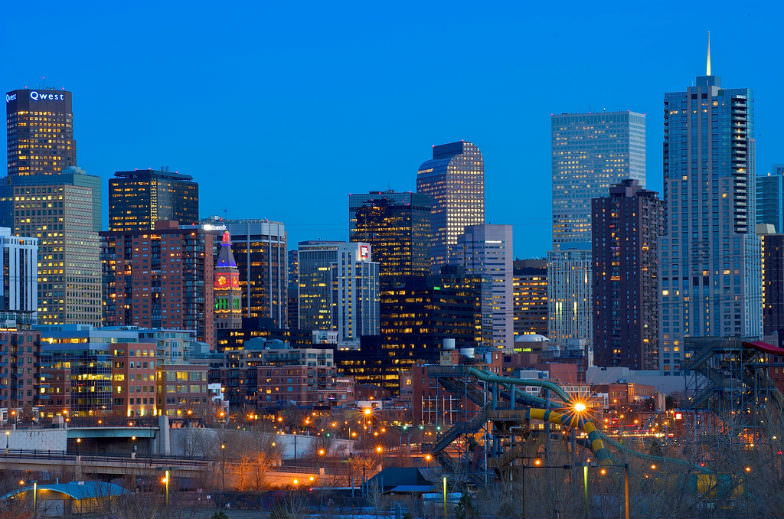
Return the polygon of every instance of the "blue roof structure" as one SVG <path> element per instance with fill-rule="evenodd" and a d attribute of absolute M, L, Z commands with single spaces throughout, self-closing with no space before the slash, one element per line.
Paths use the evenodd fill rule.
<path fill-rule="evenodd" d="M 43 485 L 38 485 L 38 493 L 48 491 L 60 493 L 68 496 L 76 500 L 91 499 L 113 497 L 130 494 L 130 492 L 118 485 L 111 483 L 100 481 L 74 481 L 67 483 L 62 483 Z M 34 486 L 27 486 L 15 490 L 4 495 L 0 496 L 0 500 L 5 500 L 10 498 L 33 490 Z"/>

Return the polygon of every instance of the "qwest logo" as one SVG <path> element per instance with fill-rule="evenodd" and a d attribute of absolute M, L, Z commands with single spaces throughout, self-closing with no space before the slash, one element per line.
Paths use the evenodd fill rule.
<path fill-rule="evenodd" d="M 6 100 L 7 104 L 8 102 L 16 100 L 16 94 L 6 94 Z"/>
<path fill-rule="evenodd" d="M 40 93 L 36 91 L 30 91 L 30 98 L 36 101 L 41 100 L 49 100 L 51 101 L 64 100 L 64 94 L 56 94 L 48 93 L 50 94 Z"/>

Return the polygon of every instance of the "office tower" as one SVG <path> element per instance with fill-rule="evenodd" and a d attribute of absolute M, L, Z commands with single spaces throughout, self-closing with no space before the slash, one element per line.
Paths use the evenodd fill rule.
<path fill-rule="evenodd" d="M 550 339 L 557 341 L 572 339 L 592 340 L 591 251 L 591 199 L 608 195 L 609 188 L 625 179 L 636 179 L 641 186 L 645 186 L 645 115 L 625 111 L 581 114 L 561 114 L 551 116 L 552 158 L 552 199 L 553 251 L 548 253 L 548 326 Z"/>
<path fill-rule="evenodd" d="M 417 193 L 386 191 L 349 195 L 349 214 L 350 242 L 367 242 L 372 246 L 374 260 L 380 264 L 380 281 L 382 288 L 388 278 L 399 276 L 421 276 L 430 274 L 430 221 L 432 205 L 429 196 Z"/>
<path fill-rule="evenodd" d="M 287 292 L 288 324 L 288 329 L 297 331 L 299 318 L 298 309 L 299 302 L 298 297 L 298 288 L 299 284 L 298 271 L 298 250 L 288 250 L 288 288 Z"/>
<path fill-rule="evenodd" d="M 298 275 L 299 281 L 298 298 L 299 330 L 322 331 L 334 330 L 338 332 L 338 346 L 357 347 L 362 335 L 377 335 L 379 328 L 379 282 L 378 263 L 372 261 L 370 244 L 359 242 L 306 241 L 298 244 Z"/>
<path fill-rule="evenodd" d="M 72 93 L 64 90 L 37 90 L 21 89 L 6 93 L 7 133 L 7 160 L 9 176 L 26 175 L 57 175 L 65 168 L 76 165 L 76 144 L 74 138 L 72 103 Z"/>
<path fill-rule="evenodd" d="M 451 250 L 457 243 L 457 239 L 468 225 L 483 224 L 485 219 L 484 174 L 484 166 L 482 154 L 474 144 L 464 141 L 434 146 L 432 159 L 422 163 L 417 174 L 417 193 L 429 196 L 432 202 L 431 217 L 431 271 L 437 273 L 442 265 L 449 263 Z"/>
<path fill-rule="evenodd" d="M 213 239 L 215 230 L 204 225 L 179 226 L 175 221 L 157 221 L 155 231 L 102 232 L 101 264 L 103 268 L 104 290 L 103 324 L 107 326 L 138 326 L 150 328 L 165 328 L 196 331 L 198 341 L 214 344 Z"/>
<path fill-rule="evenodd" d="M 762 252 L 762 273 L 763 323 L 764 335 L 768 336 L 777 333 L 778 337 L 776 344 L 780 345 L 784 344 L 784 234 L 761 234 Z"/>
<path fill-rule="evenodd" d="M 466 226 L 463 234 L 458 237 L 457 244 L 453 249 L 453 257 L 456 264 L 464 266 L 466 273 L 481 276 L 485 281 L 482 287 L 482 314 L 483 324 L 491 326 L 492 332 L 492 343 L 487 345 L 512 353 L 514 344 L 513 259 L 513 233 L 511 225 L 480 224 Z"/>
<path fill-rule="evenodd" d="M 665 374 L 680 375 L 684 354 L 684 337 L 714 336 L 719 337 L 759 337 L 762 332 L 762 317 L 760 241 L 755 232 L 755 190 L 752 97 L 750 89 L 723 89 L 719 77 L 710 74 L 710 62 L 708 58 L 708 75 L 697 77 L 695 85 L 682 92 L 666 93 L 664 99 L 664 194 L 667 211 L 665 234 L 661 239 L 660 286 L 660 366 Z"/>
<path fill-rule="evenodd" d="M 484 281 L 481 276 L 470 274 L 461 266 L 446 265 L 438 275 L 400 277 L 390 279 L 381 296 L 381 314 L 380 337 L 373 337 L 363 340 L 359 351 L 337 351 L 335 357 L 341 372 L 354 378 L 358 384 L 370 384 L 377 385 L 395 394 L 400 391 L 400 373 L 418 363 L 438 363 L 440 347 L 445 339 L 454 339 L 457 348 L 474 348 L 492 341 L 492 326 L 483 326 L 482 311 L 482 288 Z"/>
<path fill-rule="evenodd" d="M 242 297 L 239 280 L 239 271 L 231 247 L 231 240 L 229 231 L 224 231 L 221 242 L 217 261 L 214 271 L 214 307 L 215 311 L 214 326 L 216 330 L 227 329 L 239 329 L 242 325 L 241 301 Z"/>
<path fill-rule="evenodd" d="M 92 188 L 74 183 L 67 183 L 67 175 L 10 177 L 14 184 L 4 186 L 3 197 L 11 208 L 10 217 L 6 212 L 4 220 L 12 222 L 13 233 L 18 236 L 29 236 L 38 239 L 38 322 L 42 324 L 66 324 L 71 323 L 100 324 L 101 308 L 101 278 L 99 237 L 95 229 L 96 212 Z M 73 177 L 90 177 L 78 174 Z"/>
<path fill-rule="evenodd" d="M 553 250 L 569 248 L 591 250 L 591 199 L 608 195 L 610 187 L 626 179 L 637 180 L 643 188 L 646 180 L 646 150 L 645 116 L 631 111 L 581 114 L 561 114 L 551 116 L 552 158 L 552 200 Z"/>
<path fill-rule="evenodd" d="M 174 220 L 184 225 L 197 223 L 199 219 L 199 198 L 198 185 L 190 176 L 168 171 L 168 169 L 157 170 L 148 169 L 129 171 L 116 171 L 114 178 L 109 179 L 109 231 L 122 231 L 152 230 L 157 220 Z"/>
<path fill-rule="evenodd" d="M 779 233 L 784 232 L 784 165 L 778 164 L 773 166 L 772 171 L 765 176 L 756 177 L 756 224 L 770 224 L 775 226 L 775 232 Z"/>
<path fill-rule="evenodd" d="M 639 370 L 658 370 L 658 240 L 663 231 L 664 207 L 656 193 L 642 189 L 636 180 L 628 179 L 611 188 L 608 196 L 594 199 L 592 203 L 593 317 L 593 347 L 595 364 L 599 366 L 621 366 Z"/>
<path fill-rule="evenodd" d="M 513 265 L 514 330 L 514 335 L 536 334 L 546 336 L 548 332 L 547 299 L 547 259 L 524 259 L 522 260 L 514 260 Z"/>
<path fill-rule="evenodd" d="M 256 219 L 244 219 L 242 220 L 229 220 L 222 222 L 230 233 L 234 255 L 240 274 L 240 285 L 243 297 L 242 306 L 244 316 L 249 317 L 271 319 L 274 328 L 285 328 L 287 323 L 287 236 L 284 225 L 279 222 Z"/>
<path fill-rule="evenodd" d="M 34 238 L 11 236 L 11 229 L 0 227 L 0 321 L 12 321 L 19 324 L 33 324 L 37 323 L 38 299 L 38 276 L 37 272 L 38 258 L 38 240 Z"/>

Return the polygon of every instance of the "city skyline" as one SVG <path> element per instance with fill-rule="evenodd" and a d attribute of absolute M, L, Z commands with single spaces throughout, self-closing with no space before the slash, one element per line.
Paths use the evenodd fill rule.
<path fill-rule="evenodd" d="M 512 224 L 526 239 L 516 241 L 515 257 L 544 257 L 549 241 L 547 119 L 551 113 L 628 109 L 648 114 L 647 187 L 661 193 L 662 94 L 682 87 L 683 79 L 693 77 L 704 69 L 706 29 L 713 30 L 713 70 L 729 84 L 749 85 L 766 110 L 758 110 L 758 172 L 763 173 L 780 160 L 775 147 L 784 133 L 776 123 L 784 108 L 776 104 L 775 86 L 783 73 L 766 66 L 776 45 L 770 11 L 743 12 L 756 31 L 734 35 L 728 20 L 689 10 L 678 21 L 666 20 L 678 38 L 663 38 L 646 27 L 659 27 L 667 14 L 635 12 L 638 16 L 612 14 L 608 8 L 582 13 L 557 28 L 557 37 L 543 33 L 551 14 L 509 6 L 479 10 L 475 17 L 480 35 L 494 27 L 492 37 L 466 50 L 483 77 L 481 82 L 411 82 L 433 67 L 432 56 L 441 55 L 440 68 L 459 63 L 460 33 L 470 22 L 427 6 L 416 12 L 391 13 L 388 18 L 371 14 L 369 24 L 352 35 L 327 39 L 322 50 L 314 41 L 324 30 L 316 8 L 292 32 L 317 28 L 314 37 L 295 43 L 275 29 L 258 44 L 237 35 L 206 53 L 207 64 L 186 69 L 194 36 L 178 28 L 162 56 L 150 58 L 147 46 L 131 47 L 115 42 L 96 52 L 98 60 L 113 52 L 117 57 L 102 61 L 100 74 L 86 73 L 83 66 L 65 67 L 43 50 L 64 39 L 77 54 L 96 37 L 114 42 L 112 36 L 101 36 L 116 12 L 105 7 L 87 16 L 76 8 L 65 20 L 43 17 L 41 41 L 31 42 L 35 63 L 20 55 L 5 54 L 4 92 L 51 83 L 73 92 L 75 138 L 79 146 L 79 166 L 106 181 L 114 171 L 167 165 L 200 181 L 205 195 L 201 217 L 216 214 L 233 218 L 266 218 L 287 223 L 290 243 L 308 239 L 344 239 L 345 194 L 390 188 L 400 191 L 414 190 L 416 167 L 428 145 L 465 139 L 477 144 L 486 160 L 487 222 Z M 262 122 L 254 134 L 234 134 L 243 150 L 253 141 L 267 158 L 261 162 L 241 152 L 230 156 L 214 151 L 226 145 L 228 136 L 205 133 L 214 103 L 234 102 L 240 98 L 248 119 Z M 302 176 L 300 198 L 312 202 L 325 196 L 334 201 L 317 221 L 286 207 L 290 198 L 278 196 L 292 177 Z M 238 195 L 228 208 L 223 196 L 225 176 L 220 171 L 231 173 L 241 182 L 262 177 L 267 185 L 257 198 Z M 333 65 L 339 71 L 316 89 L 284 91 L 289 85 Z M 144 32 L 162 30 L 161 25 L 126 6 L 120 26 L 137 22 Z M 0 38 L 8 49 L 20 34 L 11 22 L 20 7 L 11 6 Z M 397 150 L 370 170 L 364 166 L 393 135 Z M 271 80 L 262 84 L 244 65 L 259 58 Z M 402 28 L 418 34 L 436 32 L 411 44 L 396 46 Z M 605 36 L 586 32 L 586 21 L 604 19 L 610 28 Z M 540 82 L 533 110 L 520 95 L 532 82 Z M 318 157 L 336 150 L 347 158 L 324 169 Z M 291 28 L 287 8 L 277 7 L 267 17 Z M 545 43 L 542 56 L 529 57 L 526 50 L 537 38 Z M 292 100 L 309 96 L 303 106 L 286 119 Z M 676 47 L 679 59 L 667 61 L 666 73 L 656 73 Z M 447 17 L 444 26 L 434 29 L 431 22 L 436 15 Z M 384 39 L 386 26 L 397 28 L 388 44 Z M 365 53 L 380 52 L 380 58 L 369 65 Z M 197 24 L 205 22 L 195 11 L 185 15 Z M 227 124 L 246 119 L 226 112 Z M 151 76 L 174 77 L 175 81 L 148 81 Z M 751 53 L 735 48 L 742 37 Z M 467 109 L 457 109 L 456 99 L 465 101 Z M 56 39 L 65 26 L 70 37 Z M 625 24 L 612 23 L 632 19 L 640 25 Z M 208 110 L 191 110 L 196 103 Z M 571 78 L 578 77 L 579 92 Z"/>

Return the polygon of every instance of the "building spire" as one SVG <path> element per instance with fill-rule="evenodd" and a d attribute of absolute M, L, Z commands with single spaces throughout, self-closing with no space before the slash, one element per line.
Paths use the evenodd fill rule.
<path fill-rule="evenodd" d="M 708 31 L 707 42 L 707 59 L 706 74 L 707 76 L 711 76 L 711 68 L 710 47 L 710 31 Z"/>

